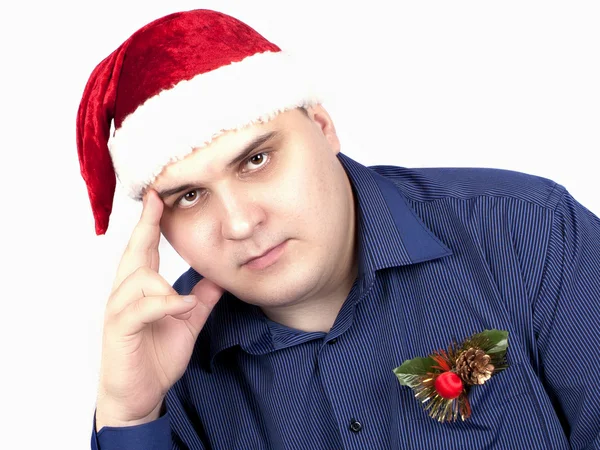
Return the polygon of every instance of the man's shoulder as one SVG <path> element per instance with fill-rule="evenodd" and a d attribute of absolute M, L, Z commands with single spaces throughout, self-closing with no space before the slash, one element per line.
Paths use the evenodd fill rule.
<path fill-rule="evenodd" d="M 555 195 L 564 188 L 553 180 L 539 176 L 511 170 L 494 168 L 440 167 L 410 168 L 388 165 L 378 165 L 368 167 L 388 179 L 398 186 L 407 197 L 414 201 L 425 202 L 446 199 L 467 200 L 479 197 L 494 197 L 512 199 L 524 202 L 541 207 L 553 209 L 559 196 Z"/>

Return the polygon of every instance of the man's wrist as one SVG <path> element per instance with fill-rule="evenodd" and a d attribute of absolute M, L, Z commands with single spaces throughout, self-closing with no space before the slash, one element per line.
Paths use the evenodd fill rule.
<path fill-rule="evenodd" d="M 125 427 L 139 425 L 151 422 L 158 419 L 160 416 L 163 402 L 161 401 L 148 415 L 141 418 L 130 418 L 124 417 L 122 409 L 115 406 L 111 406 L 104 402 L 98 400 L 96 411 L 96 432 L 98 432 L 104 427 Z"/>

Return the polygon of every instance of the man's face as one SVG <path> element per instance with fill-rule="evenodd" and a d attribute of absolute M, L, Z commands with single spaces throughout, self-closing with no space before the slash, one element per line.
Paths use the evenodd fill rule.
<path fill-rule="evenodd" d="M 336 156 L 340 149 L 333 125 L 325 110 L 319 106 L 308 109 L 308 117 L 298 110 L 282 113 L 269 122 L 250 126 L 238 131 L 228 132 L 214 140 L 209 146 L 196 150 L 186 158 L 167 167 L 151 186 L 163 195 L 165 206 L 161 225 L 164 236 L 189 265 L 204 276 L 246 302 L 267 307 L 292 305 L 328 294 L 347 281 L 354 254 L 354 201 L 348 177 Z M 262 259 L 248 262 L 251 258 L 259 256 L 278 245 Z"/>

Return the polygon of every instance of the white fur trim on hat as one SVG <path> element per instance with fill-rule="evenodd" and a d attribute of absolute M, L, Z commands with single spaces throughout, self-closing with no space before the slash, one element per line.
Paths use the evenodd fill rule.
<path fill-rule="evenodd" d="M 317 104 L 322 101 L 314 92 L 306 70 L 290 56 L 281 52 L 263 52 L 181 82 L 149 99 L 123 120 L 122 125 L 115 131 L 108 144 L 116 175 L 130 197 L 139 198 L 143 192 L 170 163 L 180 160 L 197 148 L 203 147 L 225 131 L 239 129 L 254 123 L 268 121 L 281 112 L 298 107 Z"/>

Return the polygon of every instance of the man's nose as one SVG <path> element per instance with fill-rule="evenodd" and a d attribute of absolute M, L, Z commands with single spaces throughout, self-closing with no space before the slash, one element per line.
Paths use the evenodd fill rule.
<path fill-rule="evenodd" d="M 242 240 L 251 237 L 257 227 L 264 219 L 264 211 L 246 190 L 233 192 L 230 189 L 227 193 L 223 193 L 221 198 L 222 210 L 221 230 L 224 238 L 230 240 Z"/>

